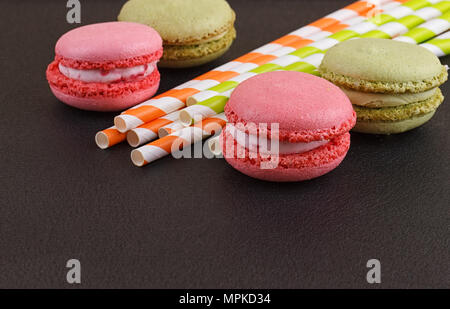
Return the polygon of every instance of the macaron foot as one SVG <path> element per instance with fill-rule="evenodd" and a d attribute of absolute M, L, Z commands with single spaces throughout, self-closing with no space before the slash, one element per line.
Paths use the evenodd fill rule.
<path fill-rule="evenodd" d="M 272 155 L 268 158 L 263 158 L 260 153 L 254 153 L 251 155 L 247 148 L 241 146 L 226 130 L 222 132 L 222 138 L 225 142 L 223 145 L 223 151 L 225 159 L 229 164 L 242 173 L 253 178 L 266 181 L 279 182 L 295 182 L 308 180 L 322 176 L 337 168 L 344 159 L 350 147 L 350 134 L 346 133 L 336 137 L 328 143 L 320 147 L 304 153 L 279 155 Z M 233 155 L 234 153 L 228 153 L 228 147 L 233 147 L 238 155 Z M 263 167 L 263 162 L 265 162 L 266 167 Z M 274 164 L 266 164 L 270 162 Z"/>
<path fill-rule="evenodd" d="M 205 56 L 197 58 L 188 59 L 180 60 L 165 60 L 163 59 L 158 63 L 159 67 L 164 68 L 188 68 L 202 65 L 215 60 L 219 58 L 228 51 L 231 46 L 231 43 L 227 48 L 219 51 L 215 53 L 209 54 Z"/>
<path fill-rule="evenodd" d="M 250 177 L 260 180 L 272 182 L 294 182 L 310 180 L 324 175 L 329 173 L 338 167 L 342 162 L 346 156 L 346 153 L 331 162 L 318 166 L 299 169 L 297 168 L 292 168 L 268 170 L 264 170 L 257 166 L 248 164 L 242 161 L 235 159 L 227 159 L 227 162 L 234 168 L 240 172 Z"/>
<path fill-rule="evenodd" d="M 234 28 L 225 35 L 225 36 L 218 40 L 196 45 L 181 46 L 175 45 L 164 45 L 164 54 L 159 63 L 159 67 L 170 68 L 185 68 L 198 66 L 212 61 L 220 57 L 229 50 L 236 36 L 236 32 Z"/>
<path fill-rule="evenodd" d="M 372 134 L 379 134 L 386 135 L 403 133 L 414 129 L 423 125 L 429 121 L 434 115 L 436 111 L 434 111 L 427 114 L 409 119 L 404 120 L 400 121 L 387 122 L 379 121 L 357 121 L 356 125 L 352 131 L 361 133 Z"/>

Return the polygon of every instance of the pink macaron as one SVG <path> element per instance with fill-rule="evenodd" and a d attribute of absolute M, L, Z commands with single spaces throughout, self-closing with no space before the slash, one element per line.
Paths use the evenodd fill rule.
<path fill-rule="evenodd" d="M 221 135 L 224 155 L 227 162 L 239 171 L 251 177 L 267 181 L 288 182 L 308 180 L 325 174 L 336 168 L 346 156 L 350 146 L 350 131 L 356 123 L 356 115 L 348 98 L 338 87 L 323 79 L 313 75 L 297 72 L 284 72 L 280 71 L 261 74 L 245 81 L 234 90 L 225 108 L 225 112 L 229 123 Z"/>
<path fill-rule="evenodd" d="M 141 24 L 126 22 L 107 22 L 80 27 L 66 33 L 57 41 L 55 49 L 55 60 L 48 66 L 46 74 L 51 90 L 58 99 L 71 106 L 85 110 L 102 111 L 119 111 L 135 105 L 152 97 L 156 92 L 159 86 L 160 76 L 156 65 L 163 53 L 162 40 L 158 33 L 150 27 Z"/>

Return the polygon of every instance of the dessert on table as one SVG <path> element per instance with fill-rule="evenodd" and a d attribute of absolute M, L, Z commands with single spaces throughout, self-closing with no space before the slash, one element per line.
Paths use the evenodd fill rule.
<path fill-rule="evenodd" d="M 323 79 L 306 73 L 283 71 L 260 74 L 245 81 L 236 88 L 225 107 L 225 113 L 229 123 L 222 133 L 222 151 L 227 162 L 237 170 L 249 176 L 262 180 L 282 182 L 289 182 L 307 180 L 321 176 L 333 170 L 343 161 L 350 147 L 350 130 L 356 122 L 356 115 L 348 98 L 338 87 Z"/>
<path fill-rule="evenodd" d="M 330 49 L 326 54 L 319 68 L 322 77 L 340 86 L 350 99 L 357 114 L 357 124 L 353 130 L 361 133 L 380 134 L 392 134 L 405 132 L 425 124 L 432 118 L 444 99 L 439 87 L 448 79 L 447 68 L 441 64 L 437 56 L 425 48 L 413 44 L 383 39 L 364 38 L 343 42 Z"/>
<path fill-rule="evenodd" d="M 126 22 L 108 22 L 83 26 L 70 31 L 63 35 L 56 43 L 54 61 L 48 66 L 46 74 L 49 85 L 53 93 L 58 99 L 66 104 L 80 109 L 105 112 L 122 110 L 135 105 L 152 97 L 158 89 L 160 80 L 157 64 L 162 54 L 162 40 L 158 33 L 152 28 L 142 24 Z"/>
<path fill-rule="evenodd" d="M 236 36 L 236 31 L 234 27 L 235 13 L 225 0 L 130 0 L 124 4 L 118 17 L 118 21 L 128 21 L 142 23 L 150 26 L 158 31 L 164 41 L 164 54 L 160 62 L 161 67 L 178 68 L 183 68 L 201 65 L 219 58 L 230 48 Z"/>

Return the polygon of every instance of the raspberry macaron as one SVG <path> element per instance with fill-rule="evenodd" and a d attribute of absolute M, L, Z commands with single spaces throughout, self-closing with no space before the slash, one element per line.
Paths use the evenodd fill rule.
<path fill-rule="evenodd" d="M 318 177 L 332 171 L 343 161 L 350 147 L 350 131 L 356 123 L 356 115 L 349 100 L 340 88 L 321 78 L 306 73 L 277 71 L 258 75 L 245 81 L 234 90 L 225 108 L 225 112 L 229 123 L 221 135 L 223 153 L 227 162 L 237 170 L 251 177 L 268 181 L 286 182 L 301 181 Z"/>
<path fill-rule="evenodd" d="M 48 66 L 46 74 L 50 89 L 57 98 L 68 105 L 84 110 L 101 111 L 119 111 L 135 105 L 152 97 L 159 87 L 160 75 L 157 68 L 157 64 L 163 53 L 161 36 L 153 29 L 145 25 L 127 22 L 107 22 L 79 27 L 64 34 L 56 43 L 54 61 Z"/>

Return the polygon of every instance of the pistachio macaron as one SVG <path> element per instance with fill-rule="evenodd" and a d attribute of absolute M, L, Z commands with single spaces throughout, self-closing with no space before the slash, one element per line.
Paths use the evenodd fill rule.
<path fill-rule="evenodd" d="M 426 123 L 431 119 L 444 99 L 439 87 L 448 79 L 447 69 L 434 54 L 422 47 L 413 44 L 384 39 L 363 38 L 342 42 L 328 50 L 319 68 L 321 76 L 339 86 L 350 99 L 357 114 L 357 123 L 353 130 L 358 132 L 374 134 L 392 134 L 401 133 L 413 129 Z"/>
<path fill-rule="evenodd" d="M 157 30 L 163 40 L 164 54 L 159 64 L 161 67 L 180 68 L 198 66 L 214 60 L 223 55 L 231 46 L 236 36 L 236 31 L 234 27 L 235 13 L 225 0 L 129 0 L 122 8 L 118 17 L 118 21 L 130 21 L 148 25 Z"/>

